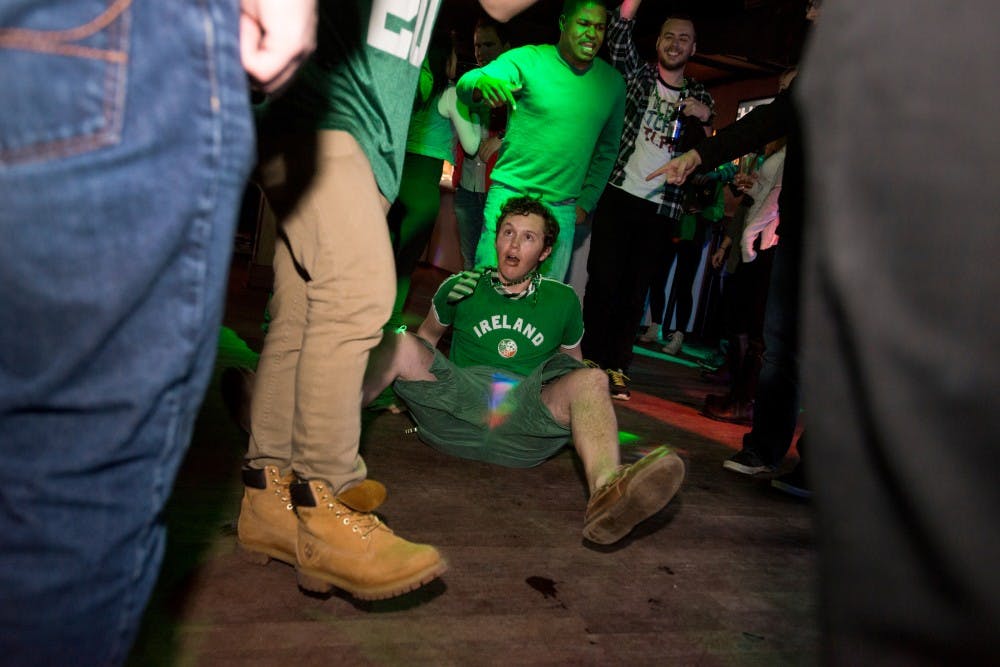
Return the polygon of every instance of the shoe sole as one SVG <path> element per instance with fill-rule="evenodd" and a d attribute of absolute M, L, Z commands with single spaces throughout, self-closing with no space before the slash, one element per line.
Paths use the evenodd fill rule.
<path fill-rule="evenodd" d="M 238 542 L 238 552 L 243 559 L 248 562 L 259 565 L 267 565 L 271 560 L 275 560 L 291 566 L 296 566 L 296 555 L 276 549 L 246 544 L 242 542 Z"/>
<path fill-rule="evenodd" d="M 613 544 L 628 535 L 638 524 L 656 514 L 670 502 L 679 490 L 685 477 L 686 468 L 684 463 L 676 453 L 672 453 L 650 464 L 646 469 L 637 473 L 630 483 L 626 495 L 606 513 L 596 519 L 584 528 L 583 534 L 585 538 L 598 544 Z"/>
<path fill-rule="evenodd" d="M 715 414 L 705 410 L 700 410 L 701 415 L 714 420 L 723 422 L 748 426 L 752 426 L 753 423 L 751 418 L 731 418 Z"/>
<path fill-rule="evenodd" d="M 812 492 L 808 490 L 775 479 L 771 481 L 771 486 L 776 489 L 793 496 L 803 499 L 810 499 L 812 496 Z"/>
<path fill-rule="evenodd" d="M 447 562 L 442 559 L 422 570 L 401 580 L 377 586 L 361 586 L 326 572 L 297 567 L 297 580 L 300 587 L 307 591 L 323 594 L 329 593 L 334 587 L 343 590 L 359 600 L 378 600 L 396 597 L 417 589 L 439 577 L 448 570 Z"/>
<path fill-rule="evenodd" d="M 630 394 L 614 394 L 614 393 L 610 396 L 615 400 L 626 401 L 630 400 Z"/>
<path fill-rule="evenodd" d="M 748 466 L 727 459 L 722 466 L 723 468 L 742 475 L 751 476 L 755 476 L 759 474 L 773 472 L 773 470 L 765 466 L 758 467 Z"/>

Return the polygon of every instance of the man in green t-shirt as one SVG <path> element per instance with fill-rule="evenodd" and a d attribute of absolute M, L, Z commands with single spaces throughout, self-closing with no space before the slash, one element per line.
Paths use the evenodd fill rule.
<path fill-rule="evenodd" d="M 453 275 L 442 284 L 433 298 L 431 309 L 415 336 L 406 332 L 385 337 L 373 353 L 365 377 L 363 401 L 367 404 L 392 382 L 397 395 L 405 401 L 418 427 L 419 437 L 434 448 L 456 456 L 514 467 L 538 466 L 572 440 L 584 466 L 590 493 L 582 534 L 591 541 L 603 544 L 616 542 L 668 503 L 683 482 L 685 465 L 668 447 L 659 447 L 632 465 L 620 466 L 617 422 L 603 371 L 585 366 L 579 349 L 584 327 L 578 298 L 570 286 L 538 275 L 538 267 L 552 252 L 560 227 L 546 205 L 525 196 L 508 199 L 500 213 L 494 244 L 499 266 Z M 449 327 L 454 328 L 449 359 L 434 347 Z"/>
<path fill-rule="evenodd" d="M 596 56 L 603 43 L 607 17 L 605 2 L 592 0 L 566 0 L 560 20 L 560 37 L 557 44 L 523 46 L 505 52 L 488 64 L 465 74 L 457 84 L 458 97 L 468 104 L 480 102 L 493 107 L 509 106 L 509 119 L 491 179 L 484 210 L 484 227 L 476 250 L 475 267 L 490 266 L 497 262 L 493 247 L 498 213 L 506 199 L 520 195 L 537 196 L 550 207 L 559 222 L 561 239 L 542 268 L 544 275 L 563 281 L 570 263 L 575 229 L 596 206 L 618 154 L 625 106 L 625 85 L 619 72 Z"/>

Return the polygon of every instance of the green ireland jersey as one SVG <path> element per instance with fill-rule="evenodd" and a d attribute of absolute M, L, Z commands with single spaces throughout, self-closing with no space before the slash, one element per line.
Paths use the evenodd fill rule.
<path fill-rule="evenodd" d="M 391 202 L 397 197 L 409 122 L 422 61 L 426 52 L 441 0 L 320 0 L 316 51 L 300 70 L 290 88 L 260 110 L 262 131 L 305 132 L 320 129 L 346 131 L 354 137 L 368 157 L 380 191 Z"/>
<path fill-rule="evenodd" d="M 456 274 L 441 284 L 433 299 L 433 310 L 440 323 L 453 328 L 450 358 L 458 367 L 487 366 L 510 371 L 522 376 L 527 375 L 558 351 L 561 346 L 572 347 L 580 343 L 583 333 L 583 323 L 579 299 L 571 287 L 557 281 L 542 277 L 534 293 L 519 299 L 506 298 L 494 289 L 488 277 L 481 278 L 470 296 L 456 303 L 448 303 L 448 296 L 461 274 Z"/>

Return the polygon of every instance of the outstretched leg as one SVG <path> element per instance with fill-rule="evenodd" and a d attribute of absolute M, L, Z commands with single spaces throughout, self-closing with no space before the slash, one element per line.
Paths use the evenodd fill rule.
<path fill-rule="evenodd" d="M 557 421 L 570 426 L 575 446 L 584 466 L 590 492 L 583 533 L 588 540 L 603 544 L 611 544 L 623 538 L 638 524 L 655 514 L 669 503 L 680 487 L 685 475 L 685 466 L 679 457 L 667 447 L 659 447 L 635 463 L 627 466 L 620 466 L 619 445 L 617 435 L 617 422 L 603 371 L 587 368 L 572 371 L 544 387 L 541 399 Z"/>
<path fill-rule="evenodd" d="M 541 395 L 543 402 L 558 422 L 570 426 L 574 445 L 583 463 L 591 495 L 612 477 L 620 463 L 617 422 L 607 385 L 607 375 L 601 370 L 594 367 L 574 370 L 544 386 Z"/>

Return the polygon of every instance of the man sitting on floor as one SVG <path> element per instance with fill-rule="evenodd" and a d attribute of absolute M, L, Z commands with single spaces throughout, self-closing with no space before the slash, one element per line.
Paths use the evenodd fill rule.
<path fill-rule="evenodd" d="M 560 227 L 546 205 L 525 196 L 509 200 L 501 210 L 495 241 L 499 267 L 453 275 L 438 287 L 430 311 L 416 334 L 401 333 L 385 336 L 370 358 L 364 384 L 364 403 L 372 401 L 390 383 L 412 413 L 421 440 L 446 454 L 513 467 L 532 467 L 551 457 L 571 439 L 583 464 L 590 491 L 582 535 L 593 542 L 610 545 L 624 537 L 638 524 L 664 508 L 678 490 L 686 473 L 682 460 L 667 447 L 659 447 L 632 465 L 620 466 L 617 424 L 604 371 L 584 365 L 580 348 L 583 326 L 578 296 L 568 285 L 538 275 L 538 266 L 550 255 Z M 435 346 L 449 327 L 454 327 L 449 359 Z"/>

